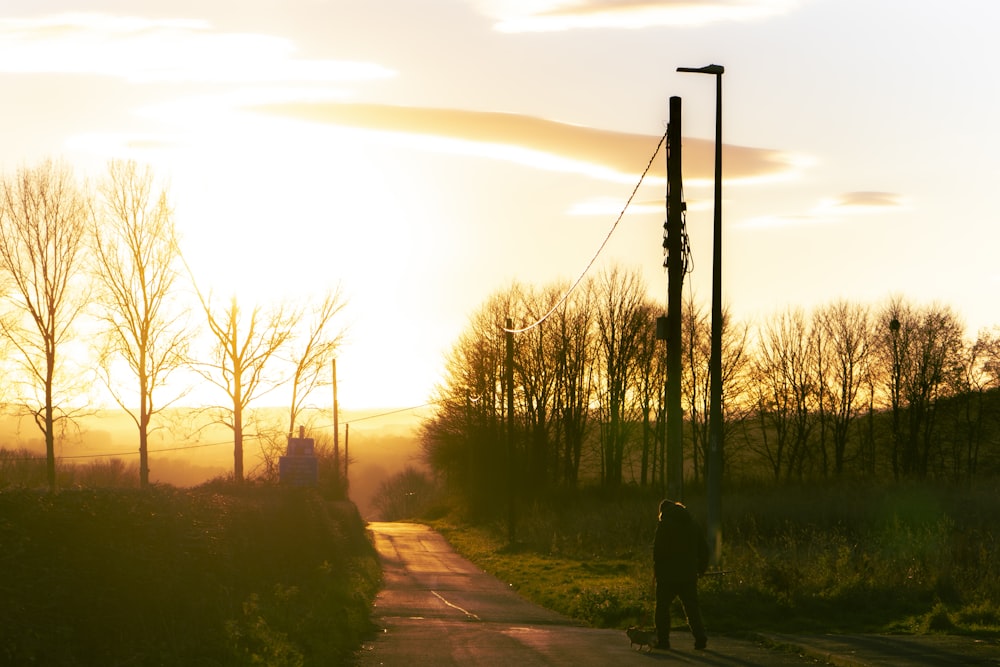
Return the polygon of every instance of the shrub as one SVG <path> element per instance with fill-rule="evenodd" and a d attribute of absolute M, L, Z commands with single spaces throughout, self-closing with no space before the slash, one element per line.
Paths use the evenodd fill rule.
<path fill-rule="evenodd" d="M 69 490 L 54 494 L 25 491 L 0 493 L 0 566 L 5 578 L 4 594 L 0 599 L 0 664 L 267 664 L 286 665 L 341 664 L 371 628 L 368 612 L 378 586 L 378 563 L 355 508 L 347 503 L 327 503 L 314 490 L 218 482 L 188 492 L 159 486 L 146 490 Z"/>
<path fill-rule="evenodd" d="M 382 483 L 373 498 L 372 503 L 382 520 L 391 521 L 406 519 L 413 519 L 423 516 L 433 505 L 437 494 L 435 485 L 428 475 L 408 465 L 403 471 L 395 475 Z"/>

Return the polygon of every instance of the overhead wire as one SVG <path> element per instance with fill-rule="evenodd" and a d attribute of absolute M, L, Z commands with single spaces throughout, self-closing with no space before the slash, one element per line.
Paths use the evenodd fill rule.
<path fill-rule="evenodd" d="M 655 148 L 630 195 L 605 237 L 583 270 L 557 302 L 541 317 L 530 325 L 517 329 L 504 328 L 505 332 L 516 334 L 525 333 L 539 326 L 561 307 L 586 276 L 617 229 L 668 136 L 666 130 L 659 140 Z M 414 410 L 437 404 L 440 401 L 433 401 L 422 404 L 370 415 L 347 421 L 344 424 L 350 424 Z M 139 454 L 138 450 L 133 451 L 62 456 L 54 457 L 59 460 L 65 460 L 127 456 Z M 228 440 L 212 443 L 205 443 L 150 450 L 149 454 L 178 451 L 219 446 L 232 443 Z M 7 461 L 45 461 L 45 457 L 14 457 L 5 459 Z M 246 435 L 247 440 L 259 439 L 260 435 Z M 319 428 L 328 428 L 328 425 Z"/>
<path fill-rule="evenodd" d="M 396 409 L 389 411 L 357 418 L 345 422 L 345 424 L 349 424 L 383 417 L 429 407 L 438 403 L 441 401 L 430 401 L 420 405 Z"/>
<path fill-rule="evenodd" d="M 515 334 L 525 333 L 535 328 L 544 322 L 564 304 L 593 266 L 619 225 L 660 150 L 667 138 L 667 132 L 664 132 L 632 192 L 621 211 L 595 253 L 581 273 L 556 303 L 543 315 L 530 325 L 516 329 L 503 327 L 503 332 Z"/>
<path fill-rule="evenodd" d="M 94 459 L 98 458 L 119 457 L 138 455 L 140 450 L 127 451 L 55 456 L 55 460 Z M 147 450 L 150 455 L 160 453 L 212 447 L 232 444 L 232 439 L 218 442 L 193 444 Z M 0 463 L 7 461 L 21 462 L 40 461 L 46 461 L 46 456 L 31 456 L 29 457 L 18 457 L 0 458 Z M 251 440 L 258 439 L 262 436 L 250 434 L 244 436 L 244 440 Z"/>
<path fill-rule="evenodd" d="M 412 411 L 438 404 L 441 401 L 431 401 L 426 403 L 387 411 L 356 418 L 342 422 L 347 425 Z M 140 454 L 138 450 L 87 454 L 55 456 L 55 460 L 70 460 L 107 458 L 131 456 Z M 232 439 L 218 442 L 174 446 L 149 450 L 149 455 L 171 452 L 220 446 L 233 443 Z M 0 462 L 19 462 L 46 461 L 46 456 L 29 456 L 27 457 L 16 457 L 0 458 Z M 248 434 L 244 436 L 244 441 L 260 439 L 260 435 Z M 321 429 L 332 428 L 332 425 L 322 425 L 314 428 Z"/>

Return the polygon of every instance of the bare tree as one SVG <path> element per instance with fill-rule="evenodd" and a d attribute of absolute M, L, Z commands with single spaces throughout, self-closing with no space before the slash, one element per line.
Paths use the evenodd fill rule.
<path fill-rule="evenodd" d="M 926 477 L 929 471 L 930 455 L 937 442 L 936 421 L 938 403 L 956 383 L 955 377 L 961 370 L 960 356 L 963 344 L 963 324 L 949 307 L 936 305 L 917 307 L 899 297 L 893 297 L 882 309 L 879 320 L 886 323 L 881 336 L 883 368 L 889 372 L 885 375 L 894 409 L 894 429 L 893 468 L 895 475 Z M 906 415 L 905 432 L 897 422 L 903 406 Z"/>
<path fill-rule="evenodd" d="M 755 378 L 757 383 L 756 402 L 760 424 L 760 442 L 754 447 L 769 461 L 776 480 L 780 478 L 783 468 L 787 475 L 797 470 L 801 473 L 808 437 L 812 426 L 811 415 L 815 394 L 815 376 L 807 322 L 802 309 L 790 309 L 769 319 L 761 330 L 755 365 Z"/>
<path fill-rule="evenodd" d="M 154 193 L 153 175 L 149 167 L 141 168 L 133 161 L 111 161 L 105 181 L 98 187 L 101 198 L 93 219 L 93 255 L 99 284 L 98 299 L 101 307 L 98 316 L 106 325 L 100 355 L 103 380 L 114 399 L 133 421 L 138 429 L 140 460 L 140 486 L 147 487 L 149 482 L 148 440 L 153 417 L 171 403 L 167 400 L 161 405 L 154 398 L 172 373 L 184 365 L 190 334 L 184 320 L 185 313 L 173 305 L 180 255 L 173 219 L 165 191 Z M 127 388 L 117 375 L 122 363 L 135 383 Z"/>
<path fill-rule="evenodd" d="M 444 480 L 448 486 L 464 495 L 473 512 L 496 513 L 507 493 L 508 452 L 505 443 L 505 382 L 504 377 L 505 337 L 502 327 L 513 307 L 519 289 L 515 286 L 490 297 L 481 308 L 472 315 L 468 326 L 446 357 L 444 382 L 436 389 L 436 414 L 422 424 L 420 437 L 424 459 Z"/>
<path fill-rule="evenodd" d="M 704 473 L 709 434 L 710 380 L 709 367 L 711 353 L 710 328 L 709 316 L 704 307 L 695 302 L 692 296 L 685 301 L 682 311 L 682 343 L 685 362 L 682 374 L 682 393 L 687 409 L 687 418 L 691 432 L 693 469 L 695 481 Z"/>
<path fill-rule="evenodd" d="M 910 340 L 906 362 L 907 373 L 904 391 L 908 408 L 908 437 L 903 454 L 903 469 L 905 473 L 926 477 L 930 471 L 930 455 L 938 440 L 935 433 L 938 400 L 948 395 L 950 389 L 955 386 L 955 375 L 961 367 L 959 359 L 963 346 L 962 333 L 964 328 L 962 323 L 949 307 L 933 305 L 920 310 Z"/>
<path fill-rule="evenodd" d="M 665 398 L 666 376 L 666 355 L 656 336 L 656 313 L 658 308 L 648 299 L 643 306 L 645 324 L 637 342 L 636 357 L 638 368 L 635 383 L 635 405 L 637 421 L 642 424 L 639 481 L 641 486 L 646 486 L 648 482 L 656 482 L 657 465 L 661 471 L 665 469 L 665 461 L 657 457 L 662 448 L 657 444 L 664 444 L 664 440 L 658 426 L 665 423 L 666 403 Z"/>
<path fill-rule="evenodd" d="M 346 304 L 339 288 L 328 292 L 313 308 L 303 313 L 301 334 L 293 334 L 289 345 L 291 352 L 290 360 L 293 368 L 291 380 L 291 394 L 288 435 L 293 436 L 296 423 L 307 404 L 308 399 L 314 391 L 332 385 L 332 363 L 344 337 L 344 328 L 334 329 L 334 321 Z"/>
<path fill-rule="evenodd" d="M 999 386 L 991 366 L 995 359 L 998 338 L 985 329 L 979 331 L 975 341 L 967 341 L 963 348 L 959 372 L 952 378 L 955 383 L 953 408 L 950 412 L 953 432 L 951 440 L 950 465 L 952 478 L 957 481 L 964 479 L 971 481 L 976 475 L 982 446 L 987 439 L 988 392 Z"/>
<path fill-rule="evenodd" d="M 563 483 L 575 488 L 578 481 L 584 441 L 586 437 L 591 403 L 594 391 L 593 383 L 595 350 L 592 301 L 593 297 L 593 283 L 588 281 L 575 291 L 554 316 L 557 331 L 556 356 L 556 411 L 559 416 L 559 429 L 561 434 L 562 450 L 561 458 Z"/>
<path fill-rule="evenodd" d="M 817 311 L 814 315 L 814 330 L 822 332 L 824 345 L 816 351 L 826 363 L 821 362 L 819 370 L 820 399 L 827 398 L 830 406 L 834 449 L 834 472 L 839 476 L 843 471 L 850 427 L 861 409 L 859 394 L 868 371 L 870 345 L 869 328 L 869 311 L 867 307 L 854 305 L 842 300 L 833 303 Z"/>
<path fill-rule="evenodd" d="M 11 283 L 6 296 L 13 310 L 0 323 L 5 334 L 18 350 L 30 384 L 41 396 L 23 399 L 45 439 L 48 483 L 51 491 L 56 489 L 54 441 L 57 412 L 64 417 L 65 413 L 57 404 L 56 380 L 63 345 L 69 339 L 72 325 L 87 302 L 76 284 L 81 269 L 89 206 L 86 197 L 79 189 L 69 168 L 47 161 L 36 167 L 20 169 L 15 177 L 3 179 L 0 197 L 0 268 Z"/>
<path fill-rule="evenodd" d="M 604 425 L 602 478 L 607 485 L 616 486 L 622 482 L 622 468 L 628 436 L 627 412 L 629 395 L 635 379 L 639 338 L 648 328 L 648 314 L 643 307 L 645 302 L 645 287 L 638 272 L 627 272 L 615 267 L 601 275 L 596 288 L 597 299 L 596 322 L 601 374 L 600 394 L 602 411 L 607 419 Z"/>
<path fill-rule="evenodd" d="M 271 367 L 271 363 L 290 339 L 301 317 L 301 311 L 287 308 L 283 306 L 267 311 L 257 305 L 245 313 L 234 295 L 227 306 L 219 308 L 199 292 L 199 296 L 213 339 L 213 345 L 209 361 L 196 366 L 202 376 L 225 392 L 230 404 L 220 407 L 222 415 L 220 422 L 232 430 L 234 438 L 234 478 L 238 483 L 244 480 L 244 422 L 250 402 L 281 385 L 281 380 L 266 373 Z"/>
<path fill-rule="evenodd" d="M 879 310 L 875 324 L 875 346 L 873 350 L 875 363 L 872 374 L 872 384 L 879 387 L 888 398 L 887 403 L 891 410 L 892 418 L 891 464 L 894 477 L 898 479 L 900 472 L 900 459 L 902 447 L 901 413 L 904 407 L 902 395 L 903 379 L 903 357 L 909 343 L 910 327 L 903 328 L 902 320 L 909 320 L 912 306 L 899 296 L 894 296 Z"/>
<path fill-rule="evenodd" d="M 748 347 L 750 332 L 750 324 L 745 321 L 738 321 L 731 315 L 729 307 L 724 307 L 722 312 L 721 337 L 722 403 L 721 407 L 722 417 L 721 434 L 724 465 L 734 454 L 736 448 L 728 446 L 730 425 L 744 419 L 748 406 L 750 378 L 750 359 Z"/>
<path fill-rule="evenodd" d="M 547 319 L 540 324 L 519 335 L 518 353 L 515 368 L 523 404 L 526 435 L 525 440 L 527 491 L 537 492 L 545 488 L 554 478 L 557 467 L 556 458 L 558 451 L 553 442 L 553 430 L 558 421 L 555 407 L 559 367 L 556 350 L 559 346 L 558 320 Z M 525 289 L 520 291 L 521 302 L 527 320 L 533 321 L 545 314 L 559 301 L 565 290 L 561 285 L 554 285 L 540 291 Z"/>

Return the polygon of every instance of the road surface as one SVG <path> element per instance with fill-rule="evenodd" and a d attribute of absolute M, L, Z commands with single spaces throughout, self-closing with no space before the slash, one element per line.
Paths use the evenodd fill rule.
<path fill-rule="evenodd" d="M 507 586 L 456 554 L 439 534 L 422 525 L 402 523 L 370 523 L 384 570 L 384 586 L 375 603 L 375 620 L 381 630 L 376 638 L 362 646 L 354 663 L 360 667 L 383 666 L 392 667 L 497 665 L 523 667 L 542 665 L 571 665 L 575 667 L 618 665 L 649 665 L 661 663 L 734 667 L 772 666 L 776 667 L 827 664 L 824 660 L 793 650 L 773 650 L 755 642 L 710 636 L 708 651 L 694 651 L 691 634 L 675 630 L 672 636 L 673 650 L 648 652 L 631 646 L 623 631 L 588 628 L 564 616 L 523 600 Z"/>

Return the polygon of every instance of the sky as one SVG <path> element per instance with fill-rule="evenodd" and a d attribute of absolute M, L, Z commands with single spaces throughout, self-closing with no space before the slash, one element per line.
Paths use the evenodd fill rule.
<path fill-rule="evenodd" d="M 487 297 L 517 281 L 540 287 L 577 279 L 613 226 L 666 129 L 671 96 L 681 96 L 683 180 L 694 266 L 684 288 L 707 305 L 711 292 L 715 78 L 675 69 L 723 64 L 723 299 L 736 317 L 752 320 L 798 305 L 807 309 L 841 298 L 874 305 L 897 293 L 915 302 L 949 304 L 965 320 L 969 333 L 998 324 L 1000 183 L 1000 89 L 994 69 L 1000 62 L 1000 3 L 977 0 L 359 0 L 6 0 L 0 6 L 0 169 L 6 175 L 50 157 L 67 161 L 85 178 L 99 178 L 110 158 L 130 158 L 151 166 L 168 191 L 186 258 L 202 288 L 255 304 L 312 296 L 339 285 L 346 297 L 347 340 L 338 358 L 339 402 L 344 409 L 423 405 L 441 380 L 445 355 Z M 655 299 L 667 296 L 661 244 L 665 209 L 665 155 L 661 151 L 591 273 L 616 265 L 641 272 Z"/>

